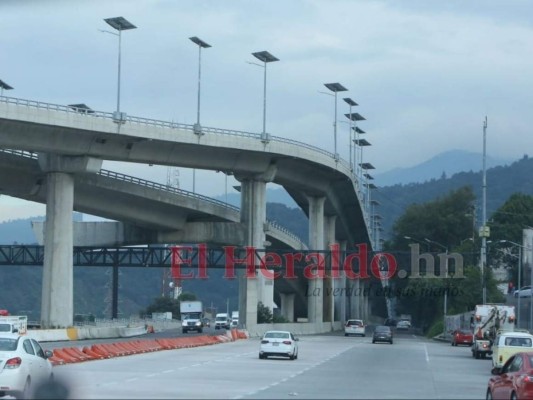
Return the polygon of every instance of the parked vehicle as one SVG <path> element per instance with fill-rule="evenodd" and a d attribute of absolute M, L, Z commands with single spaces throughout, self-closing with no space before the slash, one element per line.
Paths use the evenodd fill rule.
<path fill-rule="evenodd" d="M 27 316 L 0 316 L 0 332 L 7 332 L 12 333 L 25 334 L 27 330 Z"/>
<path fill-rule="evenodd" d="M 466 345 L 470 346 L 473 344 L 474 336 L 472 332 L 464 330 L 456 330 L 452 332 L 451 346 Z"/>
<path fill-rule="evenodd" d="M 533 351 L 533 336 L 526 331 L 516 331 L 512 332 L 499 332 L 495 340 L 493 345 L 492 364 L 493 368 L 500 369 L 512 355 L 521 352 Z"/>
<path fill-rule="evenodd" d="M 511 356 L 501 369 L 492 369 L 493 376 L 489 379 L 486 394 L 486 399 L 529 399 L 533 398 L 533 352 L 521 352 Z"/>
<path fill-rule="evenodd" d="M 26 399 L 31 397 L 31 389 L 52 378 L 52 366 L 48 359 L 52 356 L 52 352 L 48 350 L 44 351 L 39 343 L 35 340 L 26 336 L 13 335 L 12 333 L 2 333 L 0 337 L 0 397 L 8 395 Z"/>
<path fill-rule="evenodd" d="M 260 346 L 259 359 L 265 359 L 270 356 L 288 357 L 289 359 L 294 360 L 298 358 L 298 340 L 291 332 L 285 331 L 268 331 L 263 335 Z"/>
<path fill-rule="evenodd" d="M 477 359 L 486 357 L 486 355 L 492 355 L 492 345 L 496 337 L 498 331 L 506 331 L 510 332 L 514 330 L 515 316 L 515 311 L 514 306 L 501 305 L 497 304 L 485 304 L 476 306 L 474 314 L 474 339 L 471 351 L 473 357 Z"/>
<path fill-rule="evenodd" d="M 230 329 L 231 320 L 228 318 L 228 314 L 226 313 L 217 313 L 215 319 L 215 329 Z"/>
<path fill-rule="evenodd" d="M 202 334 L 203 328 L 203 306 L 201 301 L 180 301 L 180 309 L 182 324 L 182 333 L 186 333 L 190 331 L 195 331 Z"/>
<path fill-rule="evenodd" d="M 532 290 L 531 286 L 524 286 L 521 288 L 516 290 L 513 295 L 514 295 L 515 298 L 520 297 L 531 297 L 532 295 Z"/>
<path fill-rule="evenodd" d="M 379 325 L 381 326 L 376 326 L 376 327 L 373 333 L 372 343 L 381 342 L 387 342 L 391 344 L 392 346 L 393 342 L 393 334 L 391 329 L 389 326 Z"/>
<path fill-rule="evenodd" d="M 344 328 L 345 336 L 354 335 L 359 335 L 364 337 L 365 335 L 365 326 L 363 320 L 357 319 L 351 319 L 346 322 L 346 323 Z"/>

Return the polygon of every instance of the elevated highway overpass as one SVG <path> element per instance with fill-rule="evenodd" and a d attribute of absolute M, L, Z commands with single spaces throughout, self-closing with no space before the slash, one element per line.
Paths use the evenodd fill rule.
<path fill-rule="evenodd" d="M 43 286 L 43 323 L 51 325 L 68 325 L 72 312 L 59 305 L 72 304 L 66 289 L 63 298 L 44 298 L 51 291 L 55 276 L 67 277 L 71 273 L 72 231 L 70 217 L 74 202 L 74 187 L 78 175 L 90 180 L 99 171 L 103 160 L 110 160 L 216 170 L 231 173 L 242 183 L 240 223 L 245 226 L 245 244 L 260 249 L 265 245 L 266 200 L 265 195 L 267 181 L 281 184 L 308 215 L 310 231 L 309 246 L 315 249 L 326 249 L 330 244 L 339 243 L 343 249 L 361 243 L 372 244 L 369 220 L 360 200 L 363 191 L 348 163 L 321 149 L 275 136 L 265 142 L 259 134 L 210 128 L 195 129 L 193 125 L 185 125 L 128 116 L 117 121 L 112 113 L 81 113 L 68 107 L 25 100 L 2 97 L 0 101 L 0 148 L 38 152 L 40 167 L 47 175 L 47 225 L 44 237 L 45 245 L 49 250 L 45 259 Z M 265 299 L 265 281 L 241 281 L 240 319 L 249 325 L 255 323 L 257 302 Z M 322 321 L 332 319 L 332 300 L 319 296 L 308 298 L 308 321 L 321 325 Z M 309 280 L 310 290 L 320 292 L 324 285 L 333 285 L 333 281 Z"/>

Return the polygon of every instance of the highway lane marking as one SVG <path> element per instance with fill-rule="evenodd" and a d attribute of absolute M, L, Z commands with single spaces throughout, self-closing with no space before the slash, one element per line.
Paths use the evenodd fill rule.
<path fill-rule="evenodd" d="M 161 372 L 162 374 L 171 373 L 175 371 L 176 370 L 172 369 L 170 370 L 166 370 Z"/>
<path fill-rule="evenodd" d="M 262 391 L 264 391 L 286 381 L 304 373 L 311 369 L 319 366 L 331 360 L 348 351 L 360 346 L 359 342 L 343 350 L 336 353 L 328 358 L 315 363 L 312 363 L 307 367 L 295 373 L 276 382 L 271 383 L 271 384 L 266 386 L 244 394 L 233 397 L 234 400 L 249 396 L 253 396 Z"/>
<path fill-rule="evenodd" d="M 430 362 L 429 355 L 427 347 L 428 346 L 424 343 L 425 358 L 427 363 L 429 364 Z"/>
<path fill-rule="evenodd" d="M 136 381 L 140 378 L 137 377 L 133 377 L 135 378 L 130 378 L 125 380 L 125 382 L 131 382 Z"/>

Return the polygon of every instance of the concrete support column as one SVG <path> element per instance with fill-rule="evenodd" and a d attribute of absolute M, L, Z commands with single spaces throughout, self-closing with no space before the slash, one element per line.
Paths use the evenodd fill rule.
<path fill-rule="evenodd" d="M 73 277 L 73 225 L 72 216 L 74 200 L 74 178 L 72 174 L 80 172 L 87 173 L 95 173 L 99 171 L 102 164 L 102 160 L 87 157 L 61 156 L 43 153 L 39 155 L 38 161 L 41 169 L 47 173 L 46 190 L 47 190 L 46 219 L 44 230 L 44 244 L 45 250 L 43 264 L 42 297 L 41 308 L 41 324 L 44 329 L 53 327 L 62 328 L 72 326 L 74 310 Z"/>
<path fill-rule="evenodd" d="M 290 322 L 294 322 L 294 306 L 295 294 L 293 293 L 280 293 L 281 301 L 281 313 L 284 318 L 285 318 Z"/>
<path fill-rule="evenodd" d="M 63 328 L 72 326 L 74 310 L 73 305 L 73 224 L 72 217 L 74 193 L 74 181 L 72 176 L 66 173 L 56 172 L 49 172 L 47 176 L 47 197 L 44 242 L 45 249 L 43 265 L 42 297 L 41 310 L 41 326 L 48 328 Z"/>
<path fill-rule="evenodd" d="M 339 278 L 337 278 L 337 282 L 336 286 L 340 288 L 339 289 L 340 294 L 338 297 L 338 301 L 335 305 L 335 310 L 338 310 L 338 315 L 335 315 L 335 321 L 341 321 L 343 324 L 348 318 L 347 307 L 348 297 L 350 293 L 347 286 L 347 281 L 345 273 L 342 267 L 342 258 L 343 260 L 347 247 L 347 241 L 340 241 L 340 246 L 341 260 L 338 261 L 341 263 L 340 268 Z"/>
<path fill-rule="evenodd" d="M 336 285 L 335 287 L 336 279 L 331 278 L 331 273 L 328 273 L 326 278 L 324 280 L 324 301 L 323 306 L 324 318 L 324 322 L 333 322 L 335 313 L 335 303 Z M 330 245 L 336 244 L 335 237 L 335 228 L 336 216 L 325 216 L 324 221 L 324 238 L 325 248 L 330 249 Z M 327 266 L 330 271 L 331 265 L 331 257 Z"/>
<path fill-rule="evenodd" d="M 315 250 L 320 250 L 324 249 L 324 209 L 325 197 L 320 197 L 308 196 L 309 208 L 309 248 Z M 321 323 L 323 322 L 323 283 L 322 279 L 308 279 L 308 322 Z"/>
<path fill-rule="evenodd" d="M 350 280 L 352 289 L 351 304 L 350 314 L 350 318 L 360 319 L 361 313 L 361 305 L 363 297 L 363 287 L 359 279 L 354 280 Z"/>
<path fill-rule="evenodd" d="M 266 182 L 261 180 L 253 179 L 241 179 L 241 222 L 246 227 L 247 237 L 247 245 L 259 249 L 265 248 L 265 238 L 264 225 L 266 221 Z M 259 273 L 256 278 L 246 278 L 244 271 L 239 271 L 239 323 L 248 327 L 257 324 L 257 305 L 259 300 L 273 311 L 273 281 L 266 281 L 263 275 Z M 259 260 L 256 259 L 256 265 L 259 265 Z"/>

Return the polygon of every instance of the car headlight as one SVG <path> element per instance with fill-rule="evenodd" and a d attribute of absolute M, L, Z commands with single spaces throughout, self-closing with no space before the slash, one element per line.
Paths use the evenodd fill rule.
<path fill-rule="evenodd" d="M 200 320 L 199 322 L 198 320 L 196 323 L 196 326 L 200 326 L 201 324 Z"/>
<path fill-rule="evenodd" d="M 187 321 L 182 321 L 182 326 L 187 326 Z"/>

